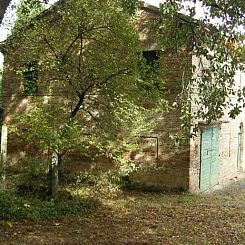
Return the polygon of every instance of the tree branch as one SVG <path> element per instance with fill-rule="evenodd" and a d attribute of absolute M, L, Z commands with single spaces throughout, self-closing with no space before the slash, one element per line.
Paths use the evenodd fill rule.
<path fill-rule="evenodd" d="M 60 62 L 63 66 L 64 62 L 63 64 L 64 61 L 62 57 L 62 60 L 61 60 L 55 50 L 50 43 L 46 37 L 41 38 L 43 39 L 50 49 L 54 55 L 58 62 Z M 67 72 L 64 72 L 66 79 L 68 83 L 73 89 L 75 91 L 79 98 L 81 97 L 81 94 L 77 88 L 75 88 L 70 78 L 70 77 Z M 70 47 L 73 45 L 68 46 Z"/>
<path fill-rule="evenodd" d="M 83 37 L 81 33 L 80 38 L 80 52 L 79 56 L 78 69 L 79 74 L 83 73 L 82 72 L 81 67 L 82 63 L 81 65 L 82 62 L 82 58 L 83 46 Z"/>
<path fill-rule="evenodd" d="M 95 86 L 101 86 L 106 83 L 113 78 L 119 75 L 126 74 L 126 71 L 130 70 L 127 68 L 123 68 L 125 69 L 122 69 L 117 72 L 113 74 L 112 74 L 106 78 L 101 82 L 96 84 L 93 85 Z"/>
<path fill-rule="evenodd" d="M 56 52 L 54 48 L 50 43 L 46 37 L 42 37 L 42 38 L 44 41 L 48 46 L 57 60 L 60 62 L 61 62 L 61 60 Z"/>
<path fill-rule="evenodd" d="M 75 38 L 70 44 L 66 51 L 62 57 L 62 62 L 64 62 L 66 58 L 66 57 L 68 54 L 70 50 L 77 40 L 79 39 L 80 35 L 80 34 L 75 37 Z"/>
<path fill-rule="evenodd" d="M 81 93 L 79 93 L 79 99 L 75 107 L 71 113 L 70 118 L 74 118 L 77 114 L 81 107 L 84 102 L 85 97 L 88 92 L 92 87 L 96 87 L 101 86 L 104 84 L 105 84 L 113 78 L 119 75 L 124 74 L 125 74 L 126 71 L 128 71 L 128 68 L 124 68 L 113 74 L 112 74 L 106 78 L 101 82 L 99 83 L 95 83 L 91 84 Z"/>
<path fill-rule="evenodd" d="M 78 96 L 79 98 L 81 95 L 78 89 L 75 88 L 71 80 L 69 75 L 65 72 L 66 79 L 68 83 L 72 88 Z"/>
<path fill-rule="evenodd" d="M 78 101 L 75 107 L 72 111 L 70 115 L 70 119 L 74 118 L 77 114 L 81 107 L 84 101 L 85 95 L 86 94 L 84 94 L 80 96 Z"/>
<path fill-rule="evenodd" d="M 96 30 L 105 29 L 109 29 L 111 28 L 107 25 L 100 25 L 102 26 L 87 28 L 89 29 L 84 29 L 83 33 L 85 33 Z"/>

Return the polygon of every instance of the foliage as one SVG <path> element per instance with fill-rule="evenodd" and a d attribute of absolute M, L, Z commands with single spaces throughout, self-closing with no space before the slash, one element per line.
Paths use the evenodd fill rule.
<path fill-rule="evenodd" d="M 0 205 L 1 209 L 0 218 L 2 220 L 14 220 L 27 219 L 31 220 L 44 219 L 48 219 L 57 218 L 63 216 L 70 216 L 95 210 L 99 205 L 96 200 L 84 198 L 73 196 L 71 199 L 65 200 L 60 197 L 56 199 L 50 201 L 46 201 L 38 199 L 30 198 L 25 197 L 25 198 L 17 196 L 10 192 L 0 192 Z"/>
<path fill-rule="evenodd" d="M 190 79 L 184 77 L 182 84 L 184 88 L 176 105 L 182 108 L 183 127 L 189 129 L 191 120 L 200 118 L 209 122 L 220 119 L 224 114 L 225 108 L 230 108 L 229 116 L 234 117 L 240 112 L 243 100 L 243 90 L 237 92 L 233 82 L 234 72 L 241 67 L 239 60 L 235 51 L 235 47 L 239 42 L 240 35 L 237 31 L 237 27 L 243 24 L 244 5 L 241 1 L 233 0 L 223 6 L 219 1 L 201 1 L 204 7 L 208 7 L 206 16 L 200 20 L 194 19 L 195 13 L 195 6 L 177 1 L 167 1 L 160 6 L 161 17 L 157 27 L 162 50 L 174 49 L 179 53 L 185 46 L 189 52 L 199 58 L 199 64 L 188 68 L 192 70 L 195 75 Z M 52 68 L 52 80 L 63 79 L 70 85 L 73 92 L 83 94 L 86 90 L 85 84 L 89 84 L 89 90 L 98 89 L 100 82 L 96 84 L 91 84 L 91 78 L 101 79 L 101 75 L 105 74 L 105 79 L 113 75 L 112 79 L 128 74 L 137 69 L 135 54 L 139 51 L 134 28 L 129 23 L 125 24 L 126 13 L 120 10 L 112 11 L 117 6 L 123 6 L 131 15 L 139 5 L 139 1 L 116 1 L 112 3 L 108 2 L 100 7 L 100 3 L 90 4 L 85 1 L 73 1 L 65 3 L 58 12 L 62 19 L 57 22 L 63 27 L 58 31 L 44 23 L 38 23 L 38 28 L 42 27 L 41 37 L 37 43 L 40 50 L 44 49 L 51 53 L 49 58 L 38 57 L 43 69 Z M 121 59 L 120 55 L 110 55 L 116 52 L 111 52 L 119 39 L 119 52 L 127 42 L 129 48 L 126 53 L 131 60 L 132 67 L 125 67 L 124 62 L 129 59 Z M 71 45 L 64 46 L 62 41 L 59 45 L 56 41 L 61 35 L 64 30 L 65 26 L 69 27 L 70 32 L 65 42 Z M 94 110 L 88 110 L 88 102 L 83 99 L 81 107 L 91 115 Z M 196 112 L 190 115 L 190 108 L 192 103 L 200 105 Z M 114 64 L 121 66 L 123 70 L 112 70 L 109 65 Z M 219 17 L 221 21 L 215 25 L 210 24 L 215 17 Z M 235 94 L 238 98 L 237 102 L 231 101 L 227 98 Z M 99 42 L 104 44 L 107 39 L 106 46 L 103 50 L 98 46 Z M 100 35 L 104 30 L 107 34 L 103 39 Z M 186 11 L 186 15 L 179 14 L 182 9 Z M 117 94 L 123 91 L 116 90 L 113 95 Z M 75 57 L 75 50 L 81 53 Z M 65 13 L 65 9 L 70 9 L 69 13 Z M 107 14 L 103 13 L 107 7 Z M 33 33 L 34 40 L 37 33 Z M 71 66 L 75 64 L 75 71 Z M 92 65 L 98 69 L 91 69 Z M 102 24 L 103 19 L 108 21 Z M 101 9 L 95 14 L 97 8 Z M 137 80 L 133 75 L 131 79 Z M 104 87 L 109 87 L 102 82 Z M 78 16 L 78 12 L 84 13 Z M 112 29 L 115 35 L 111 35 Z M 96 48 L 97 52 L 91 52 Z M 114 90 L 118 86 L 112 86 Z M 60 76 L 53 73 L 58 72 Z M 111 31 L 107 31 L 109 26 Z M 60 85 L 64 89 L 64 84 Z M 92 37 L 93 42 L 89 41 Z"/>
<path fill-rule="evenodd" d="M 17 19 L 14 27 L 12 31 L 12 35 L 13 34 L 24 28 L 25 26 L 30 24 L 33 19 L 45 9 L 44 5 L 41 1 L 37 0 L 21 0 L 21 1 L 17 9 Z"/>
<path fill-rule="evenodd" d="M 137 10 L 140 6 L 140 1 L 138 0 L 122 0 L 122 6 L 128 13 L 132 15 L 136 13 Z"/>
<path fill-rule="evenodd" d="M 1 228 L 1 242 L 7 244 L 21 244 L 29 242 L 31 244 L 37 244 L 41 241 L 46 244 L 53 244 L 57 243 L 57 238 L 64 243 L 71 244 L 94 244 L 98 243 L 103 244 L 118 244 L 122 243 L 139 244 L 170 244 L 181 245 L 186 244 L 190 245 L 205 244 L 243 244 L 245 235 L 244 226 L 244 210 L 245 192 L 240 190 L 245 183 L 239 181 L 227 189 L 216 191 L 211 194 L 203 195 L 178 194 L 168 193 L 151 193 L 132 191 L 125 192 L 112 199 L 102 199 L 103 205 L 90 215 L 78 215 L 70 219 L 66 217 L 55 220 L 44 222 L 32 222 L 28 221 L 16 223 L 12 221 L 12 228 L 8 230 L 6 226 L 11 226 L 10 221 L 0 222 L 6 229 Z M 39 234 L 35 236 L 26 236 L 27 230 L 29 234 Z M 18 235 L 10 236 L 9 233 Z M 47 234 L 53 234 L 48 237 Z"/>
<path fill-rule="evenodd" d="M 133 181 L 125 185 L 125 190 L 127 190 L 143 192 L 148 193 L 146 192 L 153 193 L 165 193 L 172 192 L 170 193 L 177 192 L 182 192 L 183 190 L 170 190 L 163 187 L 159 185 L 149 184 L 143 182 Z"/>
<path fill-rule="evenodd" d="M 7 8 L 10 7 L 13 9 L 16 8 L 16 2 L 9 0 L 2 0 L 0 3 L 0 26 L 5 18 L 5 20 L 11 17 L 9 15 L 8 17 Z M 34 12 L 33 9 L 30 7 L 36 7 L 36 6 L 40 7 L 42 3 L 43 4 L 48 4 L 49 0 L 39 0 L 41 1 L 35 0 L 31 0 L 25 1 L 23 0 L 22 3 L 22 4 L 27 11 L 25 12 L 26 16 L 28 13 L 31 13 L 31 16 Z"/>
<path fill-rule="evenodd" d="M 120 174 L 113 171 L 92 173 L 85 171 L 86 172 L 81 172 L 78 177 L 77 175 L 76 182 L 76 188 L 78 191 L 84 189 L 88 188 L 91 196 L 95 195 L 97 197 L 112 197 L 118 195 L 119 192 L 120 194 L 120 190 L 125 184 L 121 175 Z"/>
<path fill-rule="evenodd" d="M 105 172 L 101 171 L 94 172 L 88 171 L 84 171 L 79 174 L 76 178 L 76 183 L 75 185 L 77 189 L 89 188 L 91 192 L 97 196 L 106 196 L 106 197 L 118 195 L 122 190 L 127 189 L 131 189 L 144 191 L 161 192 L 166 191 L 166 188 L 162 187 L 158 185 L 145 184 L 144 182 L 135 181 L 132 177 L 132 173 L 143 172 L 156 171 L 156 167 L 152 165 L 147 165 L 147 166 L 136 164 L 132 161 L 130 163 L 121 161 L 121 165 L 118 165 L 113 169 Z M 158 167 L 157 172 L 162 170 L 165 168 Z M 182 190 L 175 190 L 178 191 L 184 191 Z"/>
<path fill-rule="evenodd" d="M 137 32 L 133 24 L 133 17 L 122 6 L 122 1 L 91 2 L 86 0 L 73 0 L 52 8 L 50 14 L 33 23 L 29 31 L 20 35 L 23 41 L 22 45 L 17 47 L 24 55 L 20 59 L 20 63 L 25 64 L 34 60 L 38 60 L 38 95 L 30 98 L 27 112 L 17 116 L 18 126 L 23 131 L 16 130 L 20 135 L 29 141 L 35 139 L 35 144 L 40 148 L 54 152 L 61 156 L 75 150 L 88 157 L 94 157 L 98 154 L 103 154 L 117 162 L 129 157 L 124 153 L 131 148 L 137 147 L 138 137 L 154 127 L 154 123 L 148 119 L 158 112 L 152 108 L 148 108 L 143 105 L 146 100 L 155 105 L 164 103 L 158 88 L 163 86 L 163 81 L 156 73 L 144 80 L 157 81 L 158 86 L 149 90 L 142 90 L 139 85 L 142 80 L 141 74 L 142 68 L 139 64 L 143 58 L 139 55 L 140 47 Z M 19 71 L 26 73 L 22 66 Z"/>
<path fill-rule="evenodd" d="M 37 93 L 38 87 L 38 75 L 37 64 L 36 64 L 33 62 L 28 62 L 23 70 L 24 85 L 24 93 L 26 93 L 28 95 L 34 95 Z"/>
<path fill-rule="evenodd" d="M 167 76 L 168 71 L 163 71 L 151 69 L 140 54 L 141 50 L 138 33 L 134 26 L 138 1 L 107 1 L 69 0 L 54 6 L 50 11 L 37 21 L 33 21 L 27 28 L 27 32 L 20 35 L 22 45 L 15 44 L 20 52 L 24 54 L 19 60 L 22 65 L 19 69 L 24 73 L 23 65 L 37 60 L 38 74 L 38 95 L 30 98 L 27 112 L 18 117 L 22 131 L 17 132 L 29 141 L 35 139 L 35 143 L 38 147 L 55 152 L 61 157 L 72 151 L 78 151 L 84 156 L 94 158 L 101 154 L 105 155 L 113 160 L 126 175 L 131 171 L 131 163 L 130 158 L 125 152 L 137 148 L 138 137 L 154 128 L 153 117 L 166 111 L 166 94 L 164 90 L 164 81 L 158 77 Z M 237 0 L 228 0 L 229 4 L 222 5 L 220 1 L 201 1 L 204 7 L 209 7 L 203 19 L 195 20 L 195 7 L 185 5 L 182 1 L 165 1 L 160 7 L 160 21 L 153 20 L 153 27 L 156 32 L 157 42 L 161 44 L 161 51 L 165 52 L 172 51 L 180 61 L 185 56 L 181 64 L 183 71 L 176 101 L 170 101 L 174 108 L 180 109 L 183 129 L 179 138 L 194 136 L 197 130 L 197 121 L 201 119 L 210 122 L 220 120 L 225 114 L 227 110 L 231 118 L 236 117 L 241 111 L 244 106 L 244 88 L 237 88 L 234 82 L 235 71 L 244 69 L 239 49 L 242 44 L 241 34 L 238 30 L 239 26 L 244 25 L 244 3 Z M 190 58 L 197 57 L 198 63 L 194 65 L 187 65 Z M 211 23 L 217 16 L 222 22 L 214 24 Z M 179 14 L 184 8 L 187 15 Z M 22 7 L 21 13 L 25 13 L 25 7 Z M 37 80 L 37 73 L 33 80 Z M 158 108 L 158 111 L 151 108 Z"/>
<path fill-rule="evenodd" d="M 242 46 L 237 49 L 238 54 L 242 63 L 244 64 L 245 62 L 245 48 L 244 43 Z"/>
<path fill-rule="evenodd" d="M 50 193 L 48 193 L 47 176 L 47 164 L 44 164 L 43 159 L 42 159 L 38 157 L 31 157 L 33 158 L 29 158 L 23 159 L 20 161 L 25 162 L 25 169 L 17 175 L 18 179 L 15 184 L 16 190 L 18 194 L 18 195 L 23 196 L 35 197 L 37 198 L 46 199 L 50 198 Z"/>
<path fill-rule="evenodd" d="M 0 80 L 2 83 L 2 78 L 3 72 L 2 67 L 0 70 Z"/>
<path fill-rule="evenodd" d="M 184 131 L 187 133 L 195 120 L 200 119 L 205 120 L 208 122 L 218 120 L 223 117 L 228 108 L 230 117 L 234 118 L 240 112 L 244 105 L 244 89 L 237 89 L 234 84 L 233 79 L 236 70 L 243 68 L 240 49 L 241 41 L 241 29 L 244 24 L 244 2 L 240 0 L 229 0 L 225 4 L 221 1 L 202 0 L 198 2 L 204 7 L 205 14 L 201 20 L 195 20 L 196 11 L 195 6 L 196 1 L 185 2 L 177 0 L 174 1 L 165 1 L 160 7 L 161 17 L 155 28 L 158 32 L 162 51 L 173 49 L 178 53 L 183 52 L 183 47 L 187 48 L 188 54 L 195 55 L 198 59 L 200 63 L 188 68 L 193 72 L 194 76 L 190 79 L 183 76 L 182 83 L 183 89 L 175 106 L 181 107 Z M 123 0 L 121 1 L 116 1 L 112 4 L 109 0 L 104 6 L 99 6 L 101 3 L 91 4 L 87 4 L 86 1 L 68 2 L 63 5 L 63 10 L 59 10 L 59 15 L 63 17 L 59 24 L 69 23 L 71 32 L 66 41 L 72 45 L 61 48 L 64 44 L 55 42 L 61 34 L 50 27 L 50 21 L 47 25 L 41 24 L 44 31 L 41 32 L 41 42 L 38 42 L 41 51 L 43 47 L 40 43 L 44 42 L 49 53 L 54 53 L 52 58 L 38 62 L 57 69 L 51 71 L 63 70 L 64 76 L 72 81 L 81 75 L 81 70 L 73 78 L 71 75 L 72 70 L 70 66 L 72 62 L 76 63 L 80 62 L 86 58 L 87 64 L 100 63 L 100 59 L 95 62 L 91 54 L 88 57 L 86 51 L 92 42 L 88 42 L 92 35 L 94 45 L 99 42 L 104 44 L 107 37 L 103 40 L 97 38 L 95 42 L 95 36 L 108 28 L 102 26 L 98 29 L 89 28 L 87 33 L 86 25 L 95 27 L 100 25 L 98 20 L 109 19 L 108 26 L 112 25 L 114 29 L 127 15 L 119 17 L 119 12 L 111 14 L 111 10 L 117 6 L 122 6 L 130 16 L 135 13 L 140 4 L 138 0 L 132 1 Z M 75 59 L 71 60 L 69 55 L 73 53 L 75 47 L 79 46 L 82 42 L 82 53 Z M 92 72 L 82 74 L 82 78 L 95 77 L 102 71 L 99 69 L 92 69 Z M 126 32 L 119 28 L 114 33 L 128 34 L 130 33 L 128 25 L 124 25 Z M 25 13 L 36 8 L 32 2 L 27 11 L 26 7 L 22 7 L 21 13 Z M 108 62 L 106 52 L 100 57 L 105 59 L 103 64 L 112 64 L 113 62 Z M 193 104 L 199 105 L 197 110 L 192 113 L 191 108 Z M 98 7 L 101 11 L 96 14 L 90 14 L 87 19 L 89 11 L 94 12 Z M 128 43 L 135 38 L 131 33 L 128 37 Z M 107 15 L 103 15 L 99 16 L 106 8 L 108 8 Z M 64 14 L 64 8 L 70 8 L 69 13 Z M 103 65 L 95 67 L 102 67 L 109 72 L 108 67 Z M 73 89 L 77 92 L 77 84 L 73 84 Z M 125 40 L 126 35 L 121 35 L 121 40 Z M 88 71 L 88 66 L 83 66 L 83 70 Z M 228 98 L 235 96 L 237 100 L 231 100 Z M 129 50 L 134 54 L 137 48 Z M 127 69 L 124 73 L 128 73 L 132 69 Z M 135 41 L 131 47 L 137 46 Z M 136 64 L 134 60 L 132 58 L 132 64 Z M 111 35 L 110 40 L 115 42 Z M 181 12 L 185 11 L 185 15 L 179 13 Z M 84 13 L 78 16 L 78 12 Z M 65 31 L 61 27 L 60 32 Z M 216 19 L 220 20 L 213 24 Z M 116 58 L 114 62 L 119 62 Z M 98 49 L 98 53 L 102 50 Z"/>
<path fill-rule="evenodd" d="M 197 120 L 204 120 L 208 122 L 220 120 L 227 112 L 231 118 L 235 118 L 241 111 L 245 105 L 244 100 L 244 88 L 238 88 L 234 82 L 234 78 L 236 71 L 245 69 L 241 57 L 242 52 L 238 52 L 243 44 L 243 34 L 241 30 L 244 25 L 245 6 L 244 1 L 236 0 L 225 1 L 227 2 L 203 0 L 198 2 L 202 6 L 205 13 L 203 17 L 199 20 L 195 19 L 196 11 L 195 5 L 196 1 L 187 3 L 176 0 L 174 1 L 167 1 L 160 6 L 161 18 L 157 26 L 159 31 L 159 39 L 163 50 L 171 49 L 176 51 L 180 56 L 184 49 L 186 54 L 194 56 L 198 62 L 188 69 L 194 74 L 191 78 L 185 77 L 184 70 L 181 83 L 182 89 L 176 102 L 175 106 L 181 108 L 182 119 L 184 132 L 189 136 L 196 133 L 196 125 L 195 124 Z M 189 132 L 192 125 L 194 132 Z M 179 13 L 185 11 L 185 15 Z M 198 109 L 193 109 L 195 105 Z"/>

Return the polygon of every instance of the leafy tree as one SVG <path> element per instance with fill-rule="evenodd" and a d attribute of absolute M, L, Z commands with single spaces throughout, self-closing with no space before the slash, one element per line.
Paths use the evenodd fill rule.
<path fill-rule="evenodd" d="M 133 26 L 132 19 L 136 18 L 135 11 L 140 1 L 99 1 L 71 0 L 62 2 L 54 7 L 51 15 L 44 14 L 38 22 L 32 22 L 31 26 L 22 37 L 27 44 L 23 51 L 22 63 L 27 64 L 30 60 L 38 63 L 39 75 L 39 81 L 38 96 L 32 98 L 28 112 L 20 119 L 27 129 L 25 136 L 31 139 L 36 138 L 39 146 L 45 149 L 49 149 L 57 154 L 59 163 L 53 167 L 57 170 L 64 154 L 75 148 L 79 149 L 83 155 L 87 155 L 91 152 L 92 146 L 116 159 L 120 159 L 120 155 L 128 146 L 128 142 L 134 142 L 135 136 L 151 126 L 146 123 L 149 110 L 142 106 L 142 97 L 153 98 L 159 98 L 161 91 L 161 87 L 156 90 L 150 81 L 155 80 L 154 76 L 147 77 L 148 83 L 142 79 L 139 63 L 139 48 L 137 32 Z M 199 59 L 199 64 L 189 68 L 194 75 L 187 78 L 183 76 L 181 83 L 183 88 L 180 92 L 178 99 L 173 105 L 181 108 L 181 115 L 183 122 L 183 134 L 190 136 L 190 127 L 196 130 L 195 121 L 200 118 L 208 122 L 219 120 L 229 107 L 229 115 L 233 118 L 239 113 L 244 105 L 244 88 L 236 89 L 233 78 L 236 70 L 244 68 L 238 46 L 241 42 L 241 34 L 238 29 L 245 26 L 244 20 L 245 6 L 242 0 L 229 0 L 225 2 L 218 0 L 203 0 L 199 2 L 208 9 L 202 20 L 195 20 L 195 8 L 191 5 L 187 6 L 186 1 L 176 0 L 169 0 L 160 5 L 160 21 L 153 20 L 153 28 L 160 43 L 162 51 L 173 50 L 178 54 L 194 55 Z M 57 184 L 57 171 L 53 171 L 54 178 Z M 192 110 L 192 104 L 198 105 L 197 110 Z M 216 18 L 220 18 L 220 22 L 212 24 Z M 236 96 L 237 100 L 229 100 L 231 96 Z M 185 8 L 186 14 L 179 14 Z M 54 194 L 58 189 L 54 188 Z"/>
<path fill-rule="evenodd" d="M 238 88 L 234 82 L 234 76 L 237 70 L 244 70 L 244 64 L 241 58 L 242 52 L 238 52 L 242 46 L 243 34 L 240 30 L 245 26 L 245 5 L 244 1 L 238 0 L 223 1 L 215 0 L 206 0 L 198 1 L 203 7 L 205 14 L 201 20 L 195 19 L 196 10 L 193 4 L 197 1 L 190 1 L 189 5 L 185 1 L 173 0 L 164 2 L 160 7 L 161 15 L 160 21 L 156 23 L 162 50 L 175 50 L 177 54 L 182 54 L 184 49 L 187 55 L 192 55 L 196 56 L 199 63 L 191 67 L 193 76 L 190 78 L 183 78 L 181 81 L 183 88 L 175 105 L 181 109 L 184 133 L 190 136 L 190 127 L 193 126 L 194 134 L 197 129 L 195 123 L 196 119 L 201 119 L 209 122 L 218 120 L 223 117 L 227 110 L 231 118 L 235 118 L 241 111 L 244 106 L 244 88 Z M 191 105 L 197 105 L 197 109 L 193 110 Z M 179 14 L 185 9 L 185 15 Z M 230 97 L 237 98 L 231 100 Z"/>
<path fill-rule="evenodd" d="M 44 11 L 45 7 L 44 7 L 43 3 L 38 0 L 31 0 L 33 1 L 26 0 L 22 0 L 17 10 L 17 20 L 15 24 L 14 29 L 12 32 L 16 30 L 17 31 L 21 29 L 22 27 L 27 25 L 39 14 L 43 11 Z"/>
<path fill-rule="evenodd" d="M 53 7 L 49 14 L 44 16 L 37 21 L 32 22 L 28 31 L 22 34 L 22 45 L 17 49 L 21 53 L 20 62 L 24 65 L 20 69 L 23 79 L 33 77 L 37 79 L 36 73 L 30 72 L 36 67 L 30 68 L 30 63 L 36 63 L 38 68 L 38 87 L 36 96 L 31 97 L 27 112 L 19 116 L 20 128 L 26 129 L 20 134 L 27 139 L 34 141 L 38 147 L 52 152 L 54 158 L 50 167 L 51 182 L 50 189 L 54 197 L 57 193 L 58 187 L 58 172 L 64 155 L 76 149 L 84 156 L 92 157 L 98 153 L 106 155 L 119 164 L 127 164 L 130 160 L 125 152 L 137 145 L 138 137 L 153 127 L 154 123 L 149 120 L 155 112 L 151 106 L 142 107 L 147 98 L 149 104 L 157 104 L 164 105 L 164 101 L 160 97 L 160 89 L 140 89 L 139 83 L 143 83 L 141 76 L 145 64 L 139 65 L 142 60 L 140 53 L 141 52 L 137 32 L 133 24 L 133 20 L 130 16 L 133 12 L 126 10 L 121 1 L 104 1 L 72 0 Z M 148 77 L 148 79 L 158 79 L 158 84 L 161 88 L 162 80 L 157 75 Z"/>
<path fill-rule="evenodd" d="M 7 9 L 11 2 L 11 0 L 1 0 L 0 5 L 0 25 L 1 25 Z M 31 4 L 36 5 L 38 3 L 42 3 L 42 2 L 46 4 L 48 3 L 48 0 L 39 1 L 37 0 L 30 0 L 25 2 L 29 2 L 30 5 L 33 5 Z"/>

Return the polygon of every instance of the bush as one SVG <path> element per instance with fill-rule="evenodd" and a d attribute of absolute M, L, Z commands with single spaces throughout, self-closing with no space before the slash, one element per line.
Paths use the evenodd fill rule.
<path fill-rule="evenodd" d="M 89 198 L 82 198 L 77 196 L 73 196 L 69 200 L 65 200 L 59 197 L 56 199 L 49 201 L 44 201 L 39 199 L 31 198 L 25 198 L 16 196 L 12 193 L 0 192 L 0 220 L 12 220 L 27 219 L 31 220 L 44 219 L 50 219 L 69 215 L 69 216 L 78 214 L 79 213 L 85 213 L 93 211 L 98 208 L 99 204 L 97 200 Z"/>
<path fill-rule="evenodd" d="M 121 174 L 115 171 L 101 172 L 92 173 L 85 171 L 80 173 L 77 177 L 76 184 L 76 188 L 81 189 L 79 188 L 89 187 L 91 192 L 92 191 L 95 195 L 96 196 L 114 196 L 118 194 L 122 188 L 128 185 L 130 181 L 128 176 L 121 175 Z"/>
<path fill-rule="evenodd" d="M 86 185 L 90 186 L 94 186 L 98 183 L 100 176 L 101 173 L 97 172 L 99 173 L 94 174 L 87 171 L 82 171 L 84 172 L 79 172 L 81 173 L 77 176 L 76 181 L 76 186 L 79 187 Z"/>
<path fill-rule="evenodd" d="M 59 174 L 59 178 L 60 184 L 66 186 L 64 185 L 75 184 L 76 182 L 76 180 L 77 176 L 68 169 L 63 167 L 63 168 L 60 169 Z"/>
<path fill-rule="evenodd" d="M 44 163 L 43 159 L 32 157 L 33 158 L 29 158 L 25 159 L 25 165 L 26 165 L 25 169 L 23 173 L 19 174 L 18 180 L 16 184 L 16 189 L 18 194 L 22 196 L 24 196 L 35 197 L 44 199 L 47 198 L 48 194 L 47 170 L 47 165 L 48 164 Z"/>

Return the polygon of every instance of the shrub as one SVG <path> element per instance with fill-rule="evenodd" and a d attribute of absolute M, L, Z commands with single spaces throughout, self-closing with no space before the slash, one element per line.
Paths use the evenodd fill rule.
<path fill-rule="evenodd" d="M 48 192 L 47 171 L 47 165 L 48 164 L 44 163 L 43 159 L 32 157 L 33 158 L 25 159 L 25 165 L 26 165 L 25 169 L 23 173 L 19 175 L 18 181 L 16 184 L 17 193 L 22 196 L 32 196 L 40 198 L 45 198 L 48 196 Z"/>
<path fill-rule="evenodd" d="M 25 198 L 16 196 L 12 193 L 0 192 L 0 219 L 5 220 L 11 220 L 28 219 L 32 220 L 41 219 L 50 219 L 69 215 L 69 216 L 78 214 L 79 213 L 85 213 L 90 212 L 98 208 L 99 204 L 97 200 L 90 198 L 82 198 L 77 196 L 73 196 L 69 200 L 65 200 L 60 197 L 56 199 L 50 201 L 46 201 L 35 198 Z"/>
<path fill-rule="evenodd" d="M 127 175 L 121 175 L 121 173 L 115 171 L 101 172 L 92 173 L 85 171 L 86 172 L 81 172 L 77 177 L 76 184 L 76 188 L 80 188 L 89 187 L 93 194 L 94 192 L 95 196 L 113 196 L 119 193 L 121 188 L 127 186 L 130 181 Z"/>
<path fill-rule="evenodd" d="M 64 167 L 60 169 L 59 174 L 59 178 L 60 184 L 64 185 L 75 184 L 76 182 L 76 177 L 78 177 L 67 168 Z"/>

